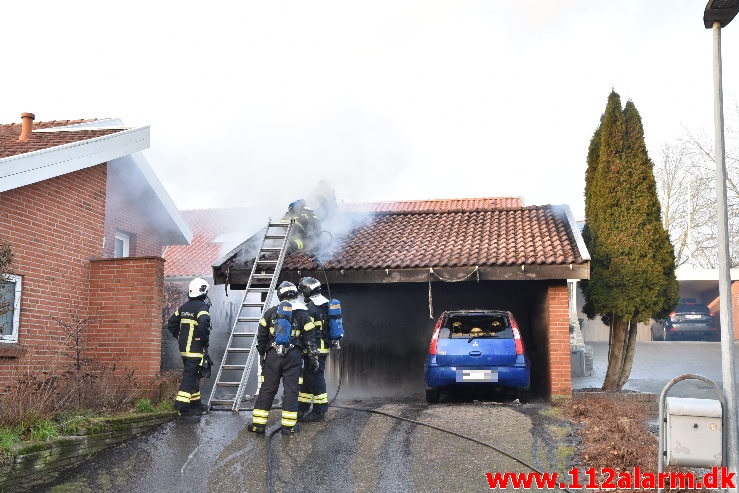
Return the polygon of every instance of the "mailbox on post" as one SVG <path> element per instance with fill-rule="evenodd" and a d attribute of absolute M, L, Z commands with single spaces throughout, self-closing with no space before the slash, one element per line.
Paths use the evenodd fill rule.
<path fill-rule="evenodd" d="M 726 448 L 727 440 L 724 422 L 727 407 L 726 398 L 718 384 L 703 376 L 692 374 L 685 374 L 674 378 L 663 388 L 659 398 L 659 438 L 658 473 L 663 473 L 665 465 L 675 465 L 704 467 L 725 466 L 727 457 Z M 712 387 L 718 396 L 719 400 L 689 398 L 667 398 L 668 390 L 677 383 L 689 379 L 700 380 Z M 662 493 L 664 488 L 658 488 L 658 492 Z"/>
<path fill-rule="evenodd" d="M 722 449 L 723 441 L 722 406 L 719 400 L 710 399 L 667 397 L 665 406 L 666 422 L 666 465 L 709 467 L 722 465 L 723 454 Z"/>

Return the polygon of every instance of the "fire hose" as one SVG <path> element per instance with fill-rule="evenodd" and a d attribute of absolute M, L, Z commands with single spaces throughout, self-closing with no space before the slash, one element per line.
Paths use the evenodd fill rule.
<path fill-rule="evenodd" d="M 416 420 L 374 409 L 351 406 L 345 406 L 334 403 L 339 393 L 341 385 L 341 371 L 338 386 L 335 394 L 328 405 L 337 409 L 341 409 L 354 412 L 361 412 L 379 415 L 398 420 L 433 429 L 477 444 L 491 449 L 500 454 L 522 465 L 532 471 L 543 475 L 544 473 L 532 465 L 510 453 L 507 452 L 491 444 L 463 434 L 438 426 Z M 274 435 L 281 430 L 281 426 L 277 426 L 268 433 L 267 442 L 267 457 L 266 486 L 269 493 L 273 492 L 271 440 Z M 560 488 L 564 491 L 569 492 L 567 488 Z M 339 357 L 341 363 L 341 354 Z"/>

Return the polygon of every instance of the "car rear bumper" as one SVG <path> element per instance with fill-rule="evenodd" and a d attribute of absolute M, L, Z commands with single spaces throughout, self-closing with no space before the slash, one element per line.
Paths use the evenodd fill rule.
<path fill-rule="evenodd" d="M 445 387 L 459 385 L 468 385 L 472 384 L 479 385 L 482 383 L 478 381 L 472 382 L 457 382 L 457 371 L 472 369 L 483 369 L 482 367 L 469 367 L 459 366 L 455 367 L 447 366 L 429 365 L 427 364 L 425 368 L 425 383 L 427 387 Z M 525 388 L 529 387 L 530 377 L 530 371 L 528 367 L 522 366 L 502 366 L 500 367 L 486 367 L 484 369 L 497 370 L 497 382 L 490 382 L 490 385 L 497 385 L 514 388 Z"/>
<path fill-rule="evenodd" d="M 690 329 L 670 330 L 666 331 L 666 336 L 671 339 L 673 338 L 680 337 L 692 338 L 697 337 L 706 337 L 715 338 L 720 337 L 720 330 L 714 328 L 710 329 L 696 329 Z"/>

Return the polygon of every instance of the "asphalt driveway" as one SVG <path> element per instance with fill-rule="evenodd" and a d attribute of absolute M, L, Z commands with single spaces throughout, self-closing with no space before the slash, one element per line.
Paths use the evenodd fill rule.
<path fill-rule="evenodd" d="M 419 400 L 403 399 L 394 402 L 342 401 L 341 406 L 362 408 L 404 418 L 398 419 L 382 414 L 331 407 L 328 422 L 304 424 L 301 433 L 293 437 L 282 437 L 278 432 L 269 442 L 268 437 L 246 432 L 251 413 L 212 412 L 200 418 L 180 418 L 149 434 L 102 452 L 85 464 L 69 472 L 64 480 L 33 491 L 68 492 L 267 492 L 268 464 L 270 468 L 272 492 L 474 492 L 489 491 L 485 472 L 529 472 L 528 464 L 541 471 L 566 470 L 572 447 L 563 446 L 563 437 L 569 436 L 570 430 L 566 422 L 543 411 L 549 407 L 541 403 L 522 405 L 511 402 L 454 401 L 430 406 Z M 268 430 L 276 428 L 278 412 L 273 410 Z M 443 428 L 458 435 L 442 432 Z"/>
<path fill-rule="evenodd" d="M 349 492 L 489 492 L 485 472 L 527 472 L 527 464 L 541 471 L 565 471 L 571 451 L 569 426 L 540 401 L 522 405 L 505 398 L 486 400 L 462 395 L 437 405 L 427 405 L 420 395 L 394 395 L 387 399 L 354 400 L 340 395 L 329 412 L 329 422 L 304 424 L 301 434 L 286 439 L 278 433 L 271 439 L 245 431 L 251 413 L 212 412 L 200 418 L 181 418 L 160 427 L 153 432 L 99 453 L 84 465 L 68 472 L 63 480 L 33 491 L 62 492 Z M 632 374 L 626 389 L 659 394 L 668 380 L 685 373 L 698 373 L 721 385 L 721 357 L 720 342 L 638 342 Z M 574 388 L 600 387 L 606 370 L 607 343 L 593 343 L 594 375 L 573 379 Z M 715 398 L 712 389 L 701 381 L 683 381 L 672 388 L 669 395 Z M 279 411 L 273 410 L 268 430 L 276 428 Z M 269 467 L 271 490 L 266 486 Z"/>

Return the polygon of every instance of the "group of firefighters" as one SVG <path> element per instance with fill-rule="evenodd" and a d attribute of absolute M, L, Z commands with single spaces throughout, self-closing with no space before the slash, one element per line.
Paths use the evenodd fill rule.
<path fill-rule="evenodd" d="M 286 280 L 277 287 L 278 305 L 266 309 L 260 318 L 256 338 L 256 347 L 260 358 L 261 386 L 255 401 L 249 431 L 257 433 L 264 433 L 272 405 L 280 384 L 283 386 L 281 429 L 282 435 L 292 435 L 299 430 L 297 421 L 309 422 L 324 421 L 328 406 L 328 398 L 325 376 L 326 362 L 331 349 L 340 350 L 340 341 L 344 334 L 340 302 L 334 298 L 330 300 L 323 295 L 321 283 L 313 277 L 303 277 L 297 286 Z M 202 277 L 190 281 L 188 289 L 188 300 L 169 317 L 167 328 L 178 341 L 183 363 L 183 374 L 173 407 L 182 415 L 199 415 L 208 410 L 201 402 L 200 379 L 209 375 L 211 363 L 208 351 L 211 323 L 207 298 L 209 284 Z M 291 204 L 288 211 L 294 218 L 305 213 L 304 202 L 298 201 Z M 312 221 L 308 216 L 295 221 L 301 228 Z M 294 244 L 293 248 L 303 250 L 304 244 Z M 297 242 L 302 243 L 306 237 L 301 235 Z"/>

